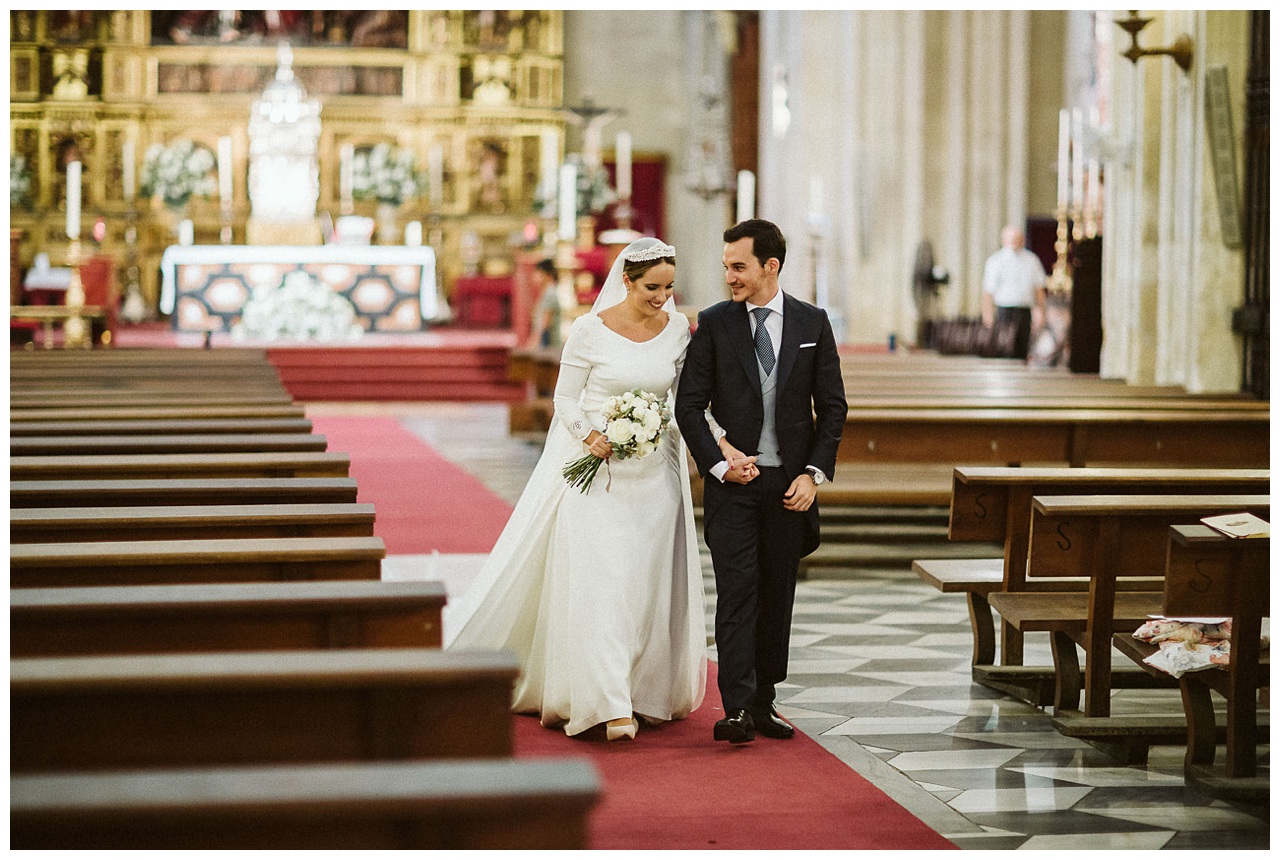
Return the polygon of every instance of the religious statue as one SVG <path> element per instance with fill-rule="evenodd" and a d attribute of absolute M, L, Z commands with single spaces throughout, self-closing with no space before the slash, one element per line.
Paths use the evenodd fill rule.
<path fill-rule="evenodd" d="M 250 141 L 249 193 L 254 220 L 278 224 L 314 224 L 319 193 L 317 145 L 320 133 L 320 102 L 308 99 L 292 68 L 292 51 L 287 43 L 281 43 L 278 53 L 278 67 L 274 80 L 253 105 L 248 130 Z"/>

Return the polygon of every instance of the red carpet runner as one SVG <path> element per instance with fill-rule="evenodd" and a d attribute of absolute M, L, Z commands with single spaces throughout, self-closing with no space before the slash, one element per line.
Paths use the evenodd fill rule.
<path fill-rule="evenodd" d="M 392 418 L 313 417 L 314 432 L 327 437 L 329 451 L 349 453 L 351 459 L 350 474 L 358 483 L 358 502 L 375 504 L 375 534 L 383 539 L 389 554 L 405 555 L 428 554 L 435 550 L 444 553 L 486 553 L 493 547 L 513 508 L 485 487 L 480 481 L 437 453 Z"/>
<path fill-rule="evenodd" d="M 608 743 L 596 730 L 575 738 L 541 727 L 535 717 L 515 717 L 516 755 L 523 757 L 579 755 L 591 759 L 607 788 L 592 817 L 592 849 L 793 849 L 953 849 L 952 845 L 807 736 L 780 741 L 763 738 L 739 747 L 712 741 L 712 725 L 721 715 L 715 679 L 715 665 L 710 663 L 707 699 L 689 719 L 657 727 L 642 726 L 635 742 Z M 390 418 L 314 418 L 315 430 L 329 437 L 329 449 L 351 455 L 351 475 L 358 480 L 360 501 L 376 505 L 378 533 L 392 554 L 488 551 L 512 509 L 473 477 L 435 452 Z"/>

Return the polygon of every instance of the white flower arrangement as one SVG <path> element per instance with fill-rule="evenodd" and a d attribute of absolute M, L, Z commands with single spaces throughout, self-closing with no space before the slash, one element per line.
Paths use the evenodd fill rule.
<path fill-rule="evenodd" d="M 26 207 L 30 202 L 32 175 L 24 157 L 11 155 L 10 160 L 10 201 L 11 209 Z"/>
<path fill-rule="evenodd" d="M 605 420 L 604 435 L 612 446 L 613 454 L 620 460 L 646 457 L 657 449 L 662 435 L 669 426 L 671 417 L 667 402 L 651 392 L 635 389 L 612 397 L 602 405 L 600 414 Z M 562 473 L 571 487 L 578 487 L 582 493 L 586 492 L 604 460 L 592 454 L 588 454 L 566 465 Z"/>
<path fill-rule="evenodd" d="M 351 302 L 303 271 L 293 271 L 286 275 L 279 286 L 261 286 L 254 289 L 251 299 L 246 303 L 240 321 L 233 326 L 231 336 L 235 341 L 254 340 L 269 341 L 286 339 L 332 341 L 357 339 L 363 335 L 363 328 L 356 320 L 356 311 Z"/>
<path fill-rule="evenodd" d="M 143 197 L 159 196 L 166 206 L 175 209 L 185 206 L 192 196 L 211 197 L 217 185 L 213 173 L 215 161 L 211 152 L 189 140 L 180 140 L 167 147 L 160 144 L 153 144 L 145 153 L 140 188 Z"/>
<path fill-rule="evenodd" d="M 355 153 L 352 165 L 352 193 L 355 199 L 372 200 L 399 206 L 407 199 L 419 195 L 425 188 L 425 178 L 416 170 L 415 157 L 411 150 L 397 148 L 385 143 L 380 143 L 367 150 L 360 150 Z"/>

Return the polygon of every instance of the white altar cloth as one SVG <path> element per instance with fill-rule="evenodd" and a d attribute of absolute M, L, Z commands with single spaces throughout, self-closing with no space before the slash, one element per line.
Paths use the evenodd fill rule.
<path fill-rule="evenodd" d="M 426 246 L 361 246 L 332 244 L 311 246 L 212 245 L 168 246 L 161 258 L 162 280 L 160 310 L 166 314 L 173 314 L 177 292 L 177 267 L 183 265 L 270 264 L 322 264 L 380 266 L 413 266 L 421 269 L 419 284 L 419 301 L 421 318 L 426 321 L 435 318 L 437 311 L 436 262 L 434 250 Z"/>

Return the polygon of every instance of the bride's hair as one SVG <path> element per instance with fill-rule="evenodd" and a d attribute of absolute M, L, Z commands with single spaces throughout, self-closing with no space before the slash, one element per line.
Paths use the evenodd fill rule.
<path fill-rule="evenodd" d="M 675 267 L 675 256 L 665 256 L 651 259 L 639 260 L 624 260 L 623 273 L 627 279 L 633 283 L 656 265 L 663 263 L 668 263 Z"/>

